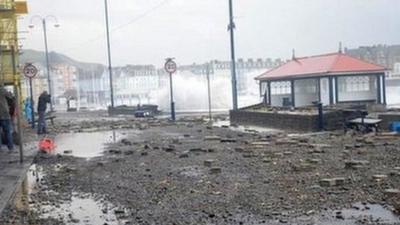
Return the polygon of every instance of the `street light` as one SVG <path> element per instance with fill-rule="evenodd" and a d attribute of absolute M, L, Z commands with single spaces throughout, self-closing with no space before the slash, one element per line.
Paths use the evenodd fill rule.
<path fill-rule="evenodd" d="M 234 21 L 233 8 L 233 4 L 232 0 L 229 0 L 229 21 L 228 30 L 230 33 L 231 54 L 231 69 L 232 89 L 233 111 L 238 109 L 238 104 L 237 85 L 236 68 L 235 49 L 234 33 L 234 29 L 236 28 Z"/>
<path fill-rule="evenodd" d="M 31 18 L 29 28 L 33 29 L 35 26 L 34 24 L 35 20 L 39 20 L 41 21 L 43 30 L 44 38 L 45 49 L 46 61 L 47 76 L 49 93 L 53 98 L 52 93 L 52 89 L 50 75 L 49 56 L 48 52 L 47 33 L 47 21 L 52 20 L 53 20 L 54 24 L 54 27 L 57 28 L 60 26 L 56 17 L 51 15 L 48 15 L 43 17 L 39 15 L 36 15 Z M 53 100 L 51 100 L 50 103 L 50 108 L 52 112 L 54 111 L 53 104 Z"/>
<path fill-rule="evenodd" d="M 112 63 L 111 50 L 110 37 L 109 18 L 108 1 L 106 0 L 104 0 L 105 12 L 106 31 L 107 44 L 108 62 L 109 77 L 110 87 L 111 108 L 112 111 L 114 108 L 114 94 L 112 73 Z"/>

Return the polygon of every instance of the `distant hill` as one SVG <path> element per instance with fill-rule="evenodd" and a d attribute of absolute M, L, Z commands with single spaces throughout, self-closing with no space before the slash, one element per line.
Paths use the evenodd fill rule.
<path fill-rule="evenodd" d="M 77 67 L 78 69 L 82 71 L 93 70 L 93 68 L 96 68 L 96 70 L 103 69 L 104 65 L 93 63 L 88 63 L 80 62 L 69 57 L 65 55 L 55 52 L 50 52 L 49 55 L 49 60 L 50 64 L 65 64 Z M 21 55 L 20 58 L 20 64 L 24 64 L 28 62 L 33 63 L 37 63 L 42 65 L 46 65 L 45 53 L 41 51 L 32 50 L 28 49 L 29 50 L 23 50 Z"/>

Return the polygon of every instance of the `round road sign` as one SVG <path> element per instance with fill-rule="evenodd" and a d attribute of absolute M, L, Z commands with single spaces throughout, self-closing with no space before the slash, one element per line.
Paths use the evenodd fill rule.
<path fill-rule="evenodd" d="M 170 73 L 171 74 L 176 72 L 177 70 L 177 64 L 171 59 L 169 59 L 165 64 L 165 68 L 166 72 Z"/>
<path fill-rule="evenodd" d="M 38 69 L 32 64 L 29 63 L 25 65 L 23 71 L 24 75 L 28 78 L 32 78 L 36 76 L 38 72 Z"/>

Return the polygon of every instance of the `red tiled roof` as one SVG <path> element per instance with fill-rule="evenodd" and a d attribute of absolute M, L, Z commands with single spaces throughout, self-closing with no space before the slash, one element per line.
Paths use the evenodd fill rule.
<path fill-rule="evenodd" d="M 310 77 L 332 75 L 358 73 L 364 73 L 383 72 L 387 69 L 385 67 L 367 62 L 341 53 L 333 53 L 329 54 L 300 58 L 297 58 L 288 62 L 283 65 L 276 68 L 268 71 L 262 74 L 255 79 L 259 80 L 274 80 L 292 78 L 305 78 Z"/>

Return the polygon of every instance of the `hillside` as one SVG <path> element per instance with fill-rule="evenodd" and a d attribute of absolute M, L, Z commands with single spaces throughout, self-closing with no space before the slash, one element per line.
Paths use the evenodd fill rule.
<path fill-rule="evenodd" d="M 93 68 L 99 69 L 104 67 L 103 65 L 94 63 L 88 63 L 80 62 L 69 57 L 65 55 L 55 52 L 50 52 L 49 54 L 49 58 L 50 64 L 66 64 L 77 67 L 80 70 L 93 70 Z M 45 53 L 41 51 L 32 50 L 28 49 L 29 50 L 23 50 L 23 51 L 20 57 L 20 64 L 24 64 L 28 62 L 38 63 L 44 65 L 45 65 Z"/>

